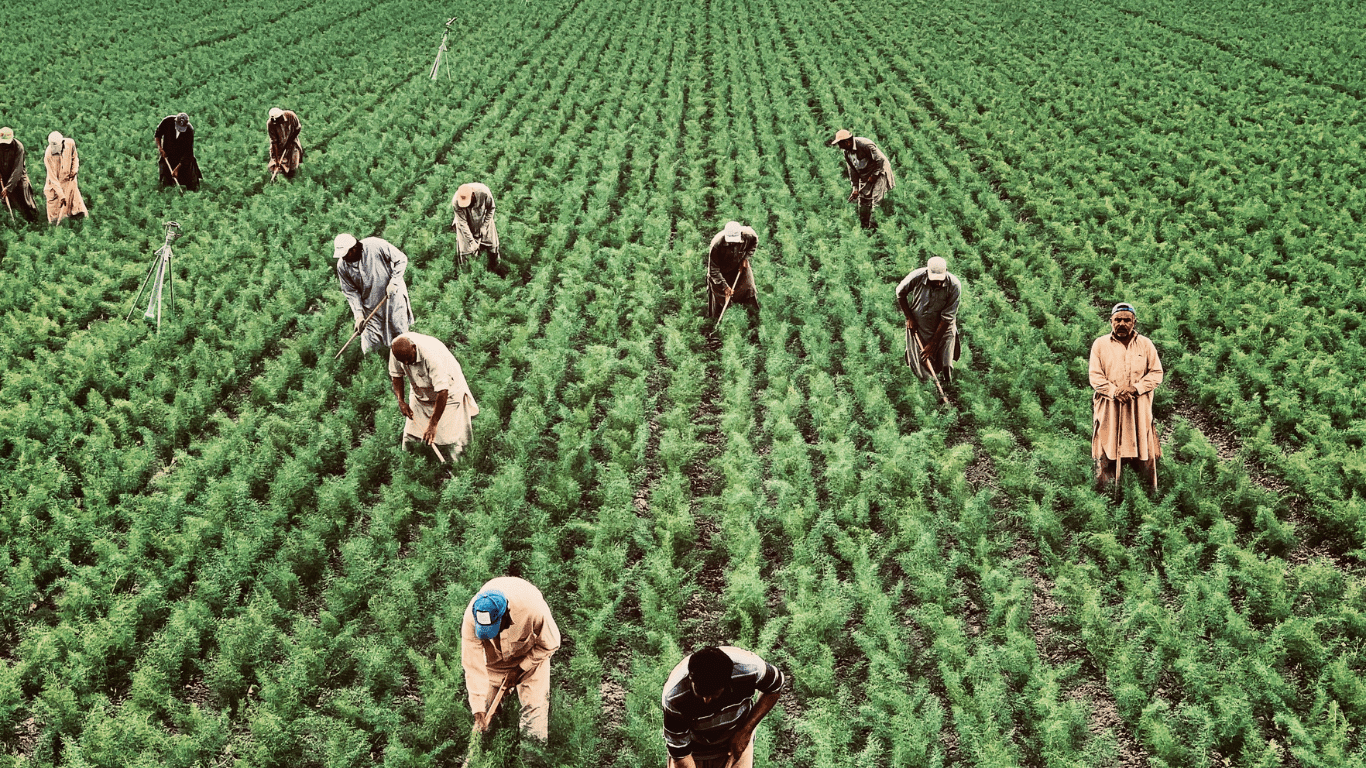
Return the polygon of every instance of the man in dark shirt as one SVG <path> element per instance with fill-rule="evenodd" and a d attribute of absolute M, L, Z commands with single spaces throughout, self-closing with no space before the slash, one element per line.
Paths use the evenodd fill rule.
<path fill-rule="evenodd" d="M 957 320 L 962 290 L 960 279 L 948 272 L 945 258 L 932 256 L 925 267 L 912 271 L 896 288 L 897 303 L 905 318 L 906 327 L 915 337 L 918 347 L 907 361 L 921 381 L 931 375 L 930 370 L 948 380 L 952 380 L 952 366 L 957 357 L 958 328 Z"/>
<path fill-rule="evenodd" d="M 26 171 L 25 158 L 25 149 L 22 143 L 15 139 L 13 130 L 8 127 L 0 127 L 0 195 L 4 198 L 13 219 L 13 212 L 16 208 L 31 222 L 37 220 L 37 210 L 32 191 L 31 183 Z"/>
<path fill-rule="evenodd" d="M 179 185 L 191 190 L 196 190 L 202 178 L 201 172 L 194 153 L 194 129 L 186 112 L 164 118 L 159 124 L 154 134 L 154 140 L 158 148 L 158 165 L 161 185 L 166 186 Z"/>
<path fill-rule="evenodd" d="M 713 238 L 710 244 L 707 258 L 708 306 L 708 317 L 718 318 L 725 307 L 727 296 L 734 304 L 746 304 L 752 317 L 758 310 L 757 291 L 750 261 L 757 248 L 757 234 L 754 229 L 731 220 Z"/>
<path fill-rule="evenodd" d="M 759 722 L 776 704 L 785 681 L 783 673 L 750 651 L 728 646 L 704 648 L 685 658 L 673 669 L 663 689 L 664 737 L 669 755 L 668 768 L 753 768 L 753 733 Z M 761 694 L 756 702 L 753 697 L 756 692 Z"/>

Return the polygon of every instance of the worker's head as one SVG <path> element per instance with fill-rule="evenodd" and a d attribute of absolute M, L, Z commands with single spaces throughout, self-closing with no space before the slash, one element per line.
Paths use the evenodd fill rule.
<path fill-rule="evenodd" d="M 54 131 L 48 135 L 48 143 L 53 152 L 58 150 L 64 138 L 60 132 Z"/>
<path fill-rule="evenodd" d="M 467 208 L 471 203 L 475 188 L 472 183 L 461 184 L 453 198 L 453 206 L 460 208 Z"/>
<path fill-rule="evenodd" d="M 1114 336 L 1121 340 L 1127 339 L 1135 330 L 1136 322 L 1136 312 L 1131 304 L 1123 302 L 1114 305 L 1111 311 L 1110 321 Z"/>
<path fill-rule="evenodd" d="M 724 693 L 729 686 L 733 671 L 733 663 L 728 655 L 720 648 L 712 646 L 701 649 L 691 655 L 688 661 L 688 676 L 693 693 L 705 703 L 709 703 Z"/>
<path fill-rule="evenodd" d="M 14 132 L 12 128 L 8 127 L 0 127 L 0 144 L 11 144 L 14 140 Z"/>
<path fill-rule="evenodd" d="M 177 114 L 175 118 L 175 123 L 178 129 L 184 129 L 189 127 L 189 117 L 187 113 L 182 112 Z"/>
<path fill-rule="evenodd" d="M 393 340 L 390 350 L 396 360 L 407 365 L 413 365 L 416 361 L 416 348 L 412 341 L 405 335 L 400 335 Z"/>
<path fill-rule="evenodd" d="M 928 259 L 926 267 L 926 279 L 933 282 L 942 283 L 947 280 L 948 273 L 946 261 L 944 258 L 936 256 Z"/>
<path fill-rule="evenodd" d="M 471 611 L 474 621 L 476 636 L 482 640 L 492 640 L 500 633 L 507 618 L 508 610 L 508 602 L 506 597 L 501 591 L 494 589 L 488 589 L 480 592 L 475 598 L 471 606 Z"/>
<path fill-rule="evenodd" d="M 833 140 L 830 143 L 835 146 L 837 146 L 844 150 L 852 149 L 854 144 L 852 133 L 846 129 L 841 129 L 836 132 Z"/>
<path fill-rule="evenodd" d="M 349 263 L 359 258 L 361 250 L 361 245 L 357 239 L 352 235 L 348 233 L 341 233 L 334 238 L 334 259 L 346 259 Z"/>
<path fill-rule="evenodd" d="M 269 119 L 273 121 L 278 120 L 283 117 L 284 111 L 277 107 L 269 109 Z"/>
<path fill-rule="evenodd" d="M 739 222 L 733 221 L 728 221 L 725 226 L 723 232 L 723 238 L 725 242 L 732 243 L 737 243 L 741 242 L 743 235 L 742 226 Z"/>

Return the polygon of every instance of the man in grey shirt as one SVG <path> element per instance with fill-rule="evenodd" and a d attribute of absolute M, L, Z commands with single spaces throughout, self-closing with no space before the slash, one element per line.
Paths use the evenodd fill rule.
<path fill-rule="evenodd" d="M 342 233 L 334 239 L 334 255 L 340 288 L 353 313 L 354 329 L 364 328 L 361 336 L 362 352 L 376 351 L 387 363 L 390 346 L 395 338 L 407 331 L 414 318 L 412 313 L 404 276 L 408 260 L 403 252 L 383 239 L 374 237 L 357 240 L 352 234 Z M 383 300 L 385 306 L 364 322 Z"/>
<path fill-rule="evenodd" d="M 913 334 L 919 348 L 913 351 L 908 362 L 921 381 L 931 374 L 929 369 L 951 381 L 953 363 L 957 358 L 958 329 L 956 320 L 961 296 L 961 282 L 946 270 L 946 260 L 940 257 L 932 257 L 927 261 L 927 266 L 913 271 L 896 287 L 897 302 L 905 318 L 906 326 Z"/>

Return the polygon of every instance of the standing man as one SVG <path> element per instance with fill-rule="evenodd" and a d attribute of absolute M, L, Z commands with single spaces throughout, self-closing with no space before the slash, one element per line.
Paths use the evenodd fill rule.
<path fill-rule="evenodd" d="M 0 196 L 8 206 L 8 211 L 19 210 L 30 222 L 36 221 L 37 213 L 30 180 L 26 170 L 25 155 L 25 148 L 14 136 L 14 131 L 8 127 L 0 127 Z"/>
<path fill-rule="evenodd" d="M 77 177 L 79 166 L 79 158 L 74 141 L 55 131 L 48 136 L 48 148 L 44 158 L 47 175 L 44 189 L 47 202 L 48 221 L 58 226 L 65 217 L 78 215 L 89 216 L 78 186 Z"/>
<path fill-rule="evenodd" d="M 270 142 L 268 170 L 274 179 L 276 174 L 282 173 L 288 178 L 293 178 L 302 159 L 303 152 L 299 138 L 301 127 L 299 119 L 294 111 L 272 108 L 269 112 L 269 116 L 267 129 Z"/>
<path fill-rule="evenodd" d="M 757 235 L 754 229 L 730 220 L 712 239 L 709 247 L 707 267 L 708 297 L 708 317 L 718 318 L 726 304 L 726 297 L 730 298 L 731 303 L 740 303 L 748 305 L 751 316 L 758 311 L 757 292 L 750 261 L 757 248 Z"/>
<path fill-rule="evenodd" d="M 401 446 L 409 451 L 409 443 L 419 440 L 428 445 L 436 446 L 446 460 L 453 462 L 472 438 L 472 419 L 480 411 L 457 360 L 441 341 L 433 337 L 408 331 L 394 339 L 390 350 L 388 367 L 394 394 L 406 419 L 402 434 Z M 403 398 L 403 384 L 405 377 L 409 381 L 410 393 L 406 403 Z"/>
<path fill-rule="evenodd" d="M 158 148 L 159 156 L 158 163 L 161 185 L 166 186 L 179 185 L 191 190 L 197 190 L 203 176 L 194 153 L 194 129 L 187 114 L 182 112 L 176 115 L 166 117 L 159 124 L 154 134 L 154 140 Z"/>
<path fill-rule="evenodd" d="M 952 365 L 958 358 L 958 331 L 956 319 L 961 297 L 961 284 L 959 279 L 948 272 L 945 258 L 932 256 L 925 267 L 914 270 L 896 287 L 896 300 L 905 318 L 906 325 L 914 342 L 907 362 L 922 381 L 931 375 L 931 368 L 936 376 L 942 374 L 946 381 L 952 381 Z"/>
<path fill-rule="evenodd" d="M 1121 460 L 1128 459 L 1142 467 L 1149 479 L 1153 490 L 1157 490 L 1157 460 L 1161 454 L 1152 411 L 1153 392 L 1163 381 L 1164 373 L 1156 348 L 1148 338 L 1136 333 L 1136 311 L 1130 303 L 1118 303 L 1112 309 L 1110 319 L 1112 332 L 1095 340 L 1090 351 L 1089 380 L 1093 390 L 1093 431 L 1092 452 L 1096 465 L 1096 480 L 1102 486 L 1119 480 Z"/>
<path fill-rule="evenodd" d="M 852 189 L 848 202 L 857 202 L 861 227 L 865 229 L 877 229 L 872 217 L 874 207 L 880 204 L 885 194 L 895 187 L 895 178 L 888 160 L 875 143 L 866 138 L 853 136 L 849 130 L 839 129 L 830 144 L 842 150 L 847 173 Z"/>
<path fill-rule="evenodd" d="M 482 250 L 487 252 L 487 268 L 501 277 L 506 277 L 508 271 L 498 263 L 500 246 L 495 219 L 495 203 L 489 187 L 481 183 L 473 182 L 460 185 L 452 201 L 455 212 L 450 229 L 457 233 L 457 267 L 476 255 Z"/>
<path fill-rule="evenodd" d="M 521 705 L 520 727 L 524 734 L 544 744 L 548 738 L 548 716 L 550 677 L 550 659 L 561 643 L 560 631 L 541 592 L 527 581 L 514 577 L 497 577 L 484 584 L 468 605 L 462 624 L 462 664 L 465 674 L 468 698 L 478 732 L 486 731 L 493 713 L 489 709 L 500 688 L 516 688 Z"/>
<path fill-rule="evenodd" d="M 341 233 L 334 240 L 334 255 L 340 287 L 353 314 L 353 331 L 363 329 L 361 340 L 363 354 L 374 350 L 387 360 L 389 348 L 395 338 L 408 330 L 413 318 L 404 276 L 408 259 L 402 251 L 381 238 L 373 237 L 359 241 L 351 234 Z M 381 302 L 386 304 L 376 312 Z"/>
<path fill-rule="evenodd" d="M 723 646 L 704 648 L 683 659 L 672 671 L 663 688 L 664 737 L 668 753 L 668 768 L 753 768 L 754 729 L 776 703 L 785 680 L 783 673 L 752 652 L 734 647 Z M 755 693 L 761 694 L 756 702 L 753 697 Z"/>

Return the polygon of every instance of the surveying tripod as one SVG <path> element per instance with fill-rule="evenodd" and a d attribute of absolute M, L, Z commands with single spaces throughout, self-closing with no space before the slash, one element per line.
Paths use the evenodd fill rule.
<path fill-rule="evenodd" d="M 437 79 L 439 69 L 442 62 L 442 56 L 444 52 L 448 51 L 447 40 L 451 26 L 457 19 L 455 16 L 447 20 L 443 34 L 430 75 L 431 80 Z M 448 79 L 452 79 L 448 67 L 447 70 Z"/>
<path fill-rule="evenodd" d="M 152 262 L 126 319 L 130 319 L 144 292 L 148 292 L 149 298 L 143 319 L 149 325 L 155 324 L 159 335 L 162 313 L 162 305 L 163 285 L 168 290 L 171 304 L 174 304 L 172 264 L 173 252 L 170 244 L 181 235 L 181 225 L 174 221 L 168 221 L 163 224 L 165 231 L 165 242 L 154 254 Z"/>

